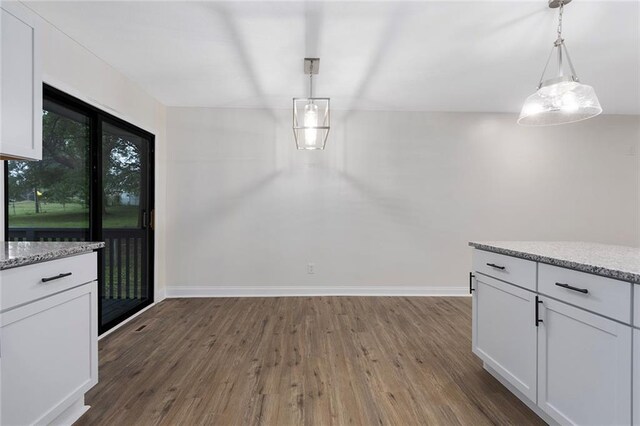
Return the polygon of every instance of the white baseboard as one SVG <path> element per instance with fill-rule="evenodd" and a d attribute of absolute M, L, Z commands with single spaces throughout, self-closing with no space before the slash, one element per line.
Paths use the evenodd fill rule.
<path fill-rule="evenodd" d="M 162 287 L 164 288 L 158 288 L 156 289 L 155 298 L 155 303 L 158 303 L 165 299 L 167 297 L 166 294 L 166 288 Z"/>
<path fill-rule="evenodd" d="M 275 297 L 298 296 L 469 296 L 467 287 L 451 287 L 385 286 L 310 286 L 303 285 L 299 286 L 170 286 L 166 288 L 166 298 L 212 297 Z"/>

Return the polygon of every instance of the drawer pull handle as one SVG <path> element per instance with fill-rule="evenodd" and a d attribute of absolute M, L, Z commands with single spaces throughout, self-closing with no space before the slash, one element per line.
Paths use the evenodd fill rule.
<path fill-rule="evenodd" d="M 62 273 L 56 276 L 44 278 L 43 278 L 40 280 L 44 283 L 55 280 L 70 276 L 73 274 L 70 272 L 66 273 Z"/>
<path fill-rule="evenodd" d="M 504 266 L 500 266 L 493 263 L 488 263 L 485 265 L 501 270 L 505 270 L 505 268 Z"/>
<path fill-rule="evenodd" d="M 556 282 L 555 285 L 560 287 L 575 291 L 585 294 L 587 294 L 589 293 L 588 289 L 579 288 L 572 286 L 568 284 L 560 283 Z"/>

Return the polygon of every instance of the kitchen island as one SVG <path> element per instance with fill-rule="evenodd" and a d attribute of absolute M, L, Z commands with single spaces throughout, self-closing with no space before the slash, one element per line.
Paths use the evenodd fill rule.
<path fill-rule="evenodd" d="M 98 382 L 97 311 L 97 250 L 105 246 L 100 242 L 2 242 L 0 246 L 0 337 L 1 341 L 0 374 L 0 424 L 73 424 L 88 408 L 84 403 L 84 394 Z"/>
<path fill-rule="evenodd" d="M 579 242 L 505 242 L 470 242 L 473 252 L 473 271 L 470 275 L 470 291 L 473 295 L 473 352 L 481 358 L 485 368 L 506 386 L 547 422 L 562 424 L 597 424 L 640 425 L 640 249 L 636 248 Z"/>

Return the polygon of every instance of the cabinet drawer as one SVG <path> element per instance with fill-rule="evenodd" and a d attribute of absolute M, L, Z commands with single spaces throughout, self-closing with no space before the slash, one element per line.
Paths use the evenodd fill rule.
<path fill-rule="evenodd" d="M 476 249 L 473 255 L 473 264 L 474 270 L 480 273 L 503 280 L 527 289 L 534 291 L 536 290 L 536 262 Z"/>
<path fill-rule="evenodd" d="M 631 318 L 632 284 L 612 279 L 546 264 L 539 264 L 538 277 L 538 292 L 587 310 L 630 324 Z"/>
<path fill-rule="evenodd" d="M 97 279 L 97 254 L 93 252 L 85 254 L 0 271 L 0 279 L 2 290 L 0 301 L 0 313 L 20 305 L 93 281 Z M 57 277 L 62 274 L 71 274 L 60 278 L 55 278 L 49 281 L 43 282 L 42 279 Z"/>

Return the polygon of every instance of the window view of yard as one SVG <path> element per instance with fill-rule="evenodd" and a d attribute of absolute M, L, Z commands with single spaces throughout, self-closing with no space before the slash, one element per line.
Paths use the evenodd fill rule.
<path fill-rule="evenodd" d="M 53 102 L 45 100 L 43 114 L 43 160 L 38 162 L 8 161 L 8 220 L 9 228 L 62 228 L 89 229 L 89 210 L 90 174 L 89 165 L 91 129 L 89 117 Z M 133 138 L 127 138 L 105 125 L 109 132 L 103 133 L 103 180 L 104 190 L 102 196 L 103 208 L 103 228 L 131 228 L 139 226 L 140 160 L 138 141 Z"/>
<path fill-rule="evenodd" d="M 18 201 L 10 200 L 9 205 L 9 221 L 11 228 L 26 228 L 30 227 L 43 228 L 85 228 L 89 227 L 88 209 L 85 205 L 78 203 L 55 203 L 40 199 L 39 212 L 36 214 L 35 202 L 31 200 Z M 132 205 L 107 206 L 107 212 L 103 217 L 103 227 L 108 228 L 123 228 L 136 227 L 138 223 L 138 206 Z"/>

